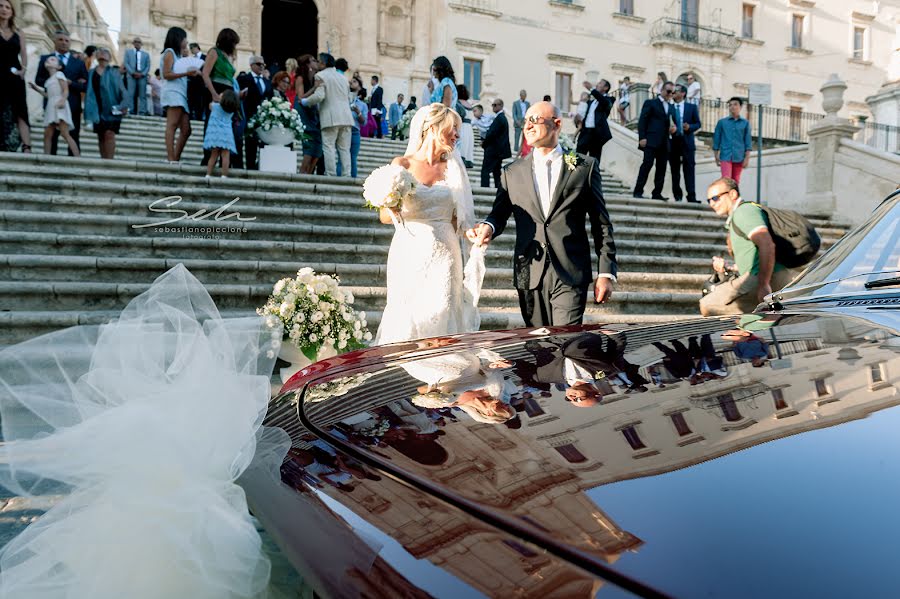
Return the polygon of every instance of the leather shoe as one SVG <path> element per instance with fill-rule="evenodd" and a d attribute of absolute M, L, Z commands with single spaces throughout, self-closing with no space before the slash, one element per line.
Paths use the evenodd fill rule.
<path fill-rule="evenodd" d="M 641 194 L 633 194 L 632 197 L 638 199 L 647 199 Z"/>
<path fill-rule="evenodd" d="M 667 201 L 668 199 L 667 197 L 661 196 L 651 196 L 651 199 L 654 199 L 663 201 Z"/>
<path fill-rule="evenodd" d="M 696 199 L 688 199 L 687 202 L 690 203 L 701 204 L 701 201 Z"/>

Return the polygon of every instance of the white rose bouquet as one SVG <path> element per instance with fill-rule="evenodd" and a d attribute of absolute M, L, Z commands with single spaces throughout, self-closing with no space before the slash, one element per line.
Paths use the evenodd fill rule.
<path fill-rule="evenodd" d="M 415 111 L 408 111 L 403 114 L 397 126 L 399 131 L 404 137 L 408 137 L 411 126 L 411 124 L 415 114 Z"/>
<path fill-rule="evenodd" d="M 340 353 L 365 347 L 365 342 L 371 341 L 372 335 L 368 330 L 365 312 L 357 312 L 351 307 L 354 301 L 352 293 L 340 288 L 338 278 L 331 275 L 318 275 L 310 268 L 302 268 L 294 279 L 286 278 L 279 280 L 275 285 L 272 294 L 264 306 L 257 309 L 257 313 L 268 317 L 270 326 L 282 328 L 284 340 L 296 346 L 308 358 L 314 361 L 320 350 L 326 346 Z"/>
<path fill-rule="evenodd" d="M 417 184 L 416 180 L 408 170 L 400 166 L 394 165 L 386 165 L 375 170 L 365 179 L 363 193 L 367 208 L 378 209 L 387 208 L 399 213 L 405 200 L 409 198 L 415 191 Z"/>
<path fill-rule="evenodd" d="M 299 113 L 293 109 L 287 100 L 278 97 L 262 101 L 255 115 L 247 121 L 245 135 L 253 135 L 259 130 L 267 131 L 279 126 L 293 132 L 295 140 L 302 141 L 305 129 Z"/>

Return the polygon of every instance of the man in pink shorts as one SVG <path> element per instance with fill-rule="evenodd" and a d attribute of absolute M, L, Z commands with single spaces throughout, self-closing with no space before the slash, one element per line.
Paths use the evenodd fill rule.
<path fill-rule="evenodd" d="M 713 139 L 713 147 L 717 164 L 720 168 L 722 177 L 727 177 L 739 183 L 742 171 L 749 163 L 752 141 L 749 121 L 741 116 L 743 101 L 740 97 L 732 97 L 728 102 L 729 116 L 720 119 L 716 126 Z"/>

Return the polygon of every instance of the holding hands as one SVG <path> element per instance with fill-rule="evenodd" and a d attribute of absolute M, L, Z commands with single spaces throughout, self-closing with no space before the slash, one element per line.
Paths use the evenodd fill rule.
<path fill-rule="evenodd" d="M 483 222 L 478 224 L 477 224 L 466 232 L 466 236 L 469 242 L 479 246 L 488 246 L 493 236 L 493 230 L 491 226 Z"/>

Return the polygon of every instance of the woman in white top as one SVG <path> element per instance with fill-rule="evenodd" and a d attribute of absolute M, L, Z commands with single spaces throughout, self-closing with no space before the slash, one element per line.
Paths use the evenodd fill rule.
<path fill-rule="evenodd" d="M 619 95 L 617 108 L 620 119 L 620 121 L 623 125 L 627 123 L 627 110 L 630 105 L 630 77 L 626 76 L 621 81 L 619 87 Z"/>
<path fill-rule="evenodd" d="M 662 92 L 665 82 L 669 80 L 665 72 L 659 70 L 656 82 L 654 85 L 654 98 L 657 98 Z"/>

